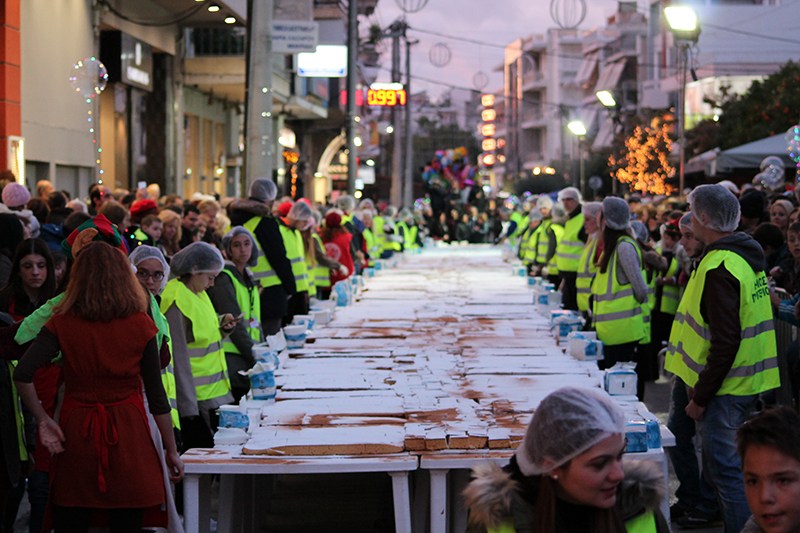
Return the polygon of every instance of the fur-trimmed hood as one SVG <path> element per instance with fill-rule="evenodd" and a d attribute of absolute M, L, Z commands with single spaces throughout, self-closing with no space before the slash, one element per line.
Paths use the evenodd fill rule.
<path fill-rule="evenodd" d="M 236 199 L 231 202 L 228 207 L 228 211 L 232 226 L 244 225 L 250 219 L 255 216 L 259 216 L 264 217 L 272 215 L 270 207 L 263 202 L 247 198 L 249 199 Z"/>
<path fill-rule="evenodd" d="M 512 503 L 521 489 L 520 484 L 512 477 L 511 473 L 493 463 L 487 463 L 474 467 L 472 480 L 463 493 L 469 513 L 469 523 L 482 526 L 488 529 L 497 527 L 512 516 Z M 626 461 L 623 466 L 626 477 L 619 487 L 617 504 L 624 519 L 632 518 L 645 510 L 657 510 L 664 495 L 664 485 L 662 472 L 657 464 L 650 461 Z"/>

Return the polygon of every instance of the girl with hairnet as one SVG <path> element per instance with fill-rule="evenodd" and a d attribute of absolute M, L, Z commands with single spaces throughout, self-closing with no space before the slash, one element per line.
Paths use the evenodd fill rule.
<path fill-rule="evenodd" d="M 296 202 L 291 207 L 286 215 L 279 218 L 279 228 L 286 252 L 286 256 L 290 260 L 296 288 L 296 293 L 290 297 L 287 314 L 282 321 L 284 325 L 291 323 L 294 316 L 309 313 L 310 294 L 309 269 L 306 257 L 306 247 L 301 233 L 314 225 L 311 206 L 304 202 Z"/>
<path fill-rule="evenodd" d="M 508 465 L 502 469 L 493 463 L 487 463 L 472 470 L 474 478 L 464 493 L 469 514 L 469 532 L 510 533 L 556 532 L 583 533 L 668 532 L 669 528 L 659 510 L 665 484 L 658 465 L 648 462 L 626 461 L 623 469 L 622 459 L 625 448 L 625 415 L 603 390 L 565 387 L 547 395 L 536 409 L 523 439 Z"/>
<path fill-rule="evenodd" d="M 248 377 L 240 375 L 238 371 L 250 369 L 255 363 L 252 351 L 253 345 L 262 342 L 264 338 L 260 320 L 260 301 L 259 286 L 249 268 L 256 265 L 258 257 L 258 250 L 253 236 L 245 227 L 237 226 L 224 235 L 221 242 L 226 259 L 224 268 L 215 280 L 214 285 L 206 291 L 218 314 L 229 313 L 235 317 L 242 317 L 236 323 L 229 336 L 223 343 L 233 397 L 236 404 L 250 390 L 250 382 Z"/>
<path fill-rule="evenodd" d="M 129 256 L 129 261 L 134 266 L 137 280 L 146 291 L 149 301 L 148 314 L 152 319 L 158 330 L 156 334 L 156 344 L 159 348 L 161 357 L 161 379 L 170 407 L 170 412 L 175 439 L 181 448 L 180 427 L 180 420 L 177 408 L 177 399 L 168 323 L 159 306 L 160 294 L 166 285 L 169 278 L 169 267 L 162 253 L 158 248 L 147 245 L 138 245 Z M 183 529 L 181 520 L 177 510 L 169 478 L 164 476 L 168 517 L 169 533 L 182 533 Z M 150 432 L 162 463 L 162 469 L 167 472 L 160 435 L 156 430 L 156 425 L 152 422 Z"/>
<path fill-rule="evenodd" d="M 233 403 L 225 355 L 222 344 L 223 336 L 233 329 L 237 320 L 232 314 L 218 315 L 206 291 L 212 285 L 225 264 L 219 249 L 203 242 L 194 242 L 173 256 L 170 266 L 175 277 L 168 282 L 163 292 L 160 308 L 166 317 L 171 335 L 177 398 L 184 448 L 213 447 L 213 436 L 218 424 L 216 409 L 221 405 Z"/>

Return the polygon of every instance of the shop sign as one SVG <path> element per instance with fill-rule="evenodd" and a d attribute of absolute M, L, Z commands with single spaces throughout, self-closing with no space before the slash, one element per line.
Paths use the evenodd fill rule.
<path fill-rule="evenodd" d="M 272 53 L 287 53 L 314 52 L 317 47 L 319 27 L 317 22 L 288 20 L 286 21 L 273 21 L 272 26 Z"/>

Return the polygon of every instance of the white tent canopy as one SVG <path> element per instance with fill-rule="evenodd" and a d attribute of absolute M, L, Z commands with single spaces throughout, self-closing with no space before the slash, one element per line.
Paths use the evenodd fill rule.
<path fill-rule="evenodd" d="M 726 173 L 742 168 L 757 169 L 764 158 L 772 155 L 780 157 L 784 162 L 786 168 L 792 168 L 796 163 L 790 159 L 787 152 L 787 144 L 783 133 L 741 145 L 721 152 L 716 156 L 716 173 Z"/>

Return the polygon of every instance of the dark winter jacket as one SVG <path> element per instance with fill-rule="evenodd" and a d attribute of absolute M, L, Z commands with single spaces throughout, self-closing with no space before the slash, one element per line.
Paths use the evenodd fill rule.
<path fill-rule="evenodd" d="M 469 514 L 469 533 L 482 533 L 506 523 L 512 524 L 516 533 L 533 533 L 532 508 L 535 501 L 535 488 L 538 478 L 521 475 L 514 458 L 504 469 L 491 462 L 472 469 L 474 478 L 464 493 Z M 669 528 L 659 509 L 663 495 L 664 483 L 660 468 L 654 463 L 646 461 L 626 461 L 624 465 L 625 478 L 618 488 L 616 505 L 623 520 L 628 521 L 650 510 L 655 514 L 657 533 L 668 532 Z M 557 505 L 556 531 L 567 533 L 592 533 L 595 509 L 558 500 Z"/>

